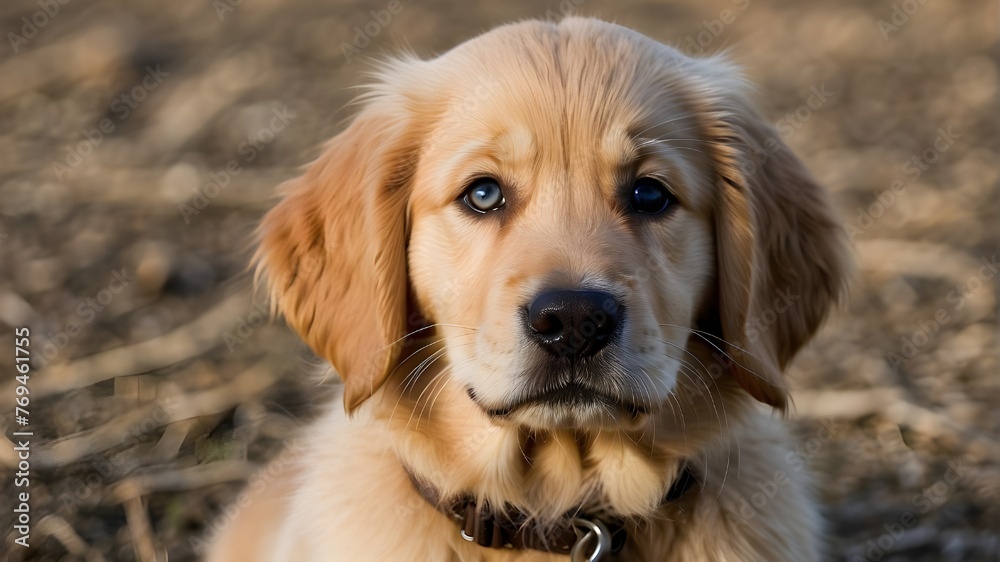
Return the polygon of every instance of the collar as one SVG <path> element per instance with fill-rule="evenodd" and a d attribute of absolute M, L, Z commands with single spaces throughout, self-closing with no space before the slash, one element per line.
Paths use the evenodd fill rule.
<path fill-rule="evenodd" d="M 627 541 L 626 520 L 605 515 L 592 515 L 572 509 L 555 525 L 540 525 L 532 521 L 528 515 L 513 505 L 507 504 L 501 509 L 495 509 L 485 502 L 480 506 L 473 495 L 465 494 L 452 499 L 444 498 L 433 485 L 418 477 L 404 466 L 410 479 L 420 496 L 429 504 L 455 522 L 463 539 L 485 547 L 499 549 L 530 549 L 561 554 L 574 554 L 585 547 L 593 552 L 619 552 Z M 679 500 L 696 481 L 690 467 L 685 464 L 661 501 L 661 506 Z M 593 544 L 586 544 L 596 538 L 597 542 Z"/>

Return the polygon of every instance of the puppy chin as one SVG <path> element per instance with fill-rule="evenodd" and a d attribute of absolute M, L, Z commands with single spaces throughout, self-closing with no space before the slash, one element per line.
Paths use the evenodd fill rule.
<path fill-rule="evenodd" d="M 498 423 L 508 423 L 536 430 L 575 429 L 582 430 L 630 430 L 639 429 L 647 424 L 649 413 L 643 411 L 612 408 L 602 404 L 585 405 L 531 404 L 519 408 L 515 411 L 503 416 L 493 416 Z"/>
<path fill-rule="evenodd" d="M 552 366 L 537 366 L 530 371 L 516 390 L 499 385 L 487 385 L 482 381 L 467 383 L 466 390 L 473 403 L 496 424 L 511 425 L 540 430 L 566 429 L 587 430 L 638 430 L 648 425 L 650 418 L 663 409 L 675 390 L 679 364 L 672 358 L 659 361 L 659 369 L 649 366 L 640 369 L 636 363 L 592 365 L 586 369 L 577 369 L 573 372 L 552 370 Z M 626 377 L 628 372 L 642 372 L 645 379 Z M 538 382 L 547 374 L 547 383 Z"/>
<path fill-rule="evenodd" d="M 513 402 L 497 407 L 491 407 L 476 398 L 475 392 L 470 390 L 469 395 L 473 400 L 494 422 L 541 430 L 564 429 L 599 430 L 610 429 L 629 430 L 644 427 L 653 408 L 645 404 L 641 405 L 574 384 L 569 384 L 531 398 Z"/>

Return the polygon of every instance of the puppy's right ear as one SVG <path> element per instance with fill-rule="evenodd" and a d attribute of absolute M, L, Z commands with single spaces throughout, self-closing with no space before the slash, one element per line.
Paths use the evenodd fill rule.
<path fill-rule="evenodd" d="M 260 243 L 255 259 L 259 274 L 267 278 L 272 305 L 317 354 L 332 363 L 344 382 L 344 405 L 350 413 L 379 388 L 395 365 L 406 330 L 407 291 L 406 252 L 407 224 L 406 209 L 419 143 L 401 110 L 393 109 L 386 99 L 367 106 L 348 128 L 332 140 L 321 155 L 303 175 L 281 186 L 285 198 L 265 216 L 259 229 Z"/>

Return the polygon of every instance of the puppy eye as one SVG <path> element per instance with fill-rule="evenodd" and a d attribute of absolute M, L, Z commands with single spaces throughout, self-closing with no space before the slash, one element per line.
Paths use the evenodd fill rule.
<path fill-rule="evenodd" d="M 497 181 L 491 178 L 482 178 L 475 181 L 464 193 L 462 199 L 465 204 L 471 209 L 479 213 L 485 213 L 499 209 L 505 205 L 505 199 L 502 191 Z"/>
<path fill-rule="evenodd" d="M 663 183 L 653 178 L 645 177 L 636 180 L 632 187 L 629 203 L 630 209 L 635 212 L 643 214 L 658 214 L 662 213 L 675 203 L 676 199 Z"/>

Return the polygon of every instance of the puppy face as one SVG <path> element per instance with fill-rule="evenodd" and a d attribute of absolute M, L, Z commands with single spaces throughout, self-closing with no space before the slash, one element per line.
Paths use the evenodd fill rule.
<path fill-rule="evenodd" d="M 675 386 L 682 356 L 699 307 L 712 287 L 715 257 L 712 228 L 710 163 L 693 131 L 698 127 L 680 101 L 660 90 L 656 75 L 627 76 L 586 50 L 569 49 L 561 59 L 539 59 L 536 66 L 512 69 L 492 91 L 482 87 L 477 104 L 467 104 L 461 125 L 447 123 L 431 133 L 437 141 L 424 153 L 413 181 L 409 254 L 410 277 L 418 306 L 443 335 L 452 379 L 489 415 L 530 426 L 553 427 L 628 423 L 663 404 Z M 496 83 L 488 70 L 468 69 L 471 83 Z M 460 106 L 446 108 L 446 115 L 461 112 Z M 484 44 L 484 54 L 503 46 Z M 580 90 L 577 82 L 595 85 Z"/>
<path fill-rule="evenodd" d="M 260 259 L 270 277 L 277 305 L 314 349 L 332 362 L 345 380 L 347 408 L 356 407 L 396 371 L 403 341 L 427 330 L 407 321 L 420 316 L 430 322 L 444 365 L 429 372 L 463 388 L 471 401 L 493 419 L 536 428 L 631 426 L 663 409 L 683 379 L 704 376 L 704 363 L 689 351 L 695 334 L 727 357 L 727 374 L 757 399 L 782 408 L 785 398 L 780 370 L 818 326 L 843 283 L 843 239 L 821 190 L 746 102 L 740 77 L 721 60 L 697 61 L 624 28 L 592 20 L 571 18 L 556 24 L 527 22 L 493 30 L 432 61 L 400 60 L 385 67 L 364 111 L 303 177 L 289 184 L 286 199 L 264 220 Z M 789 287 L 802 295 L 766 335 L 748 336 L 747 322 Z"/>

